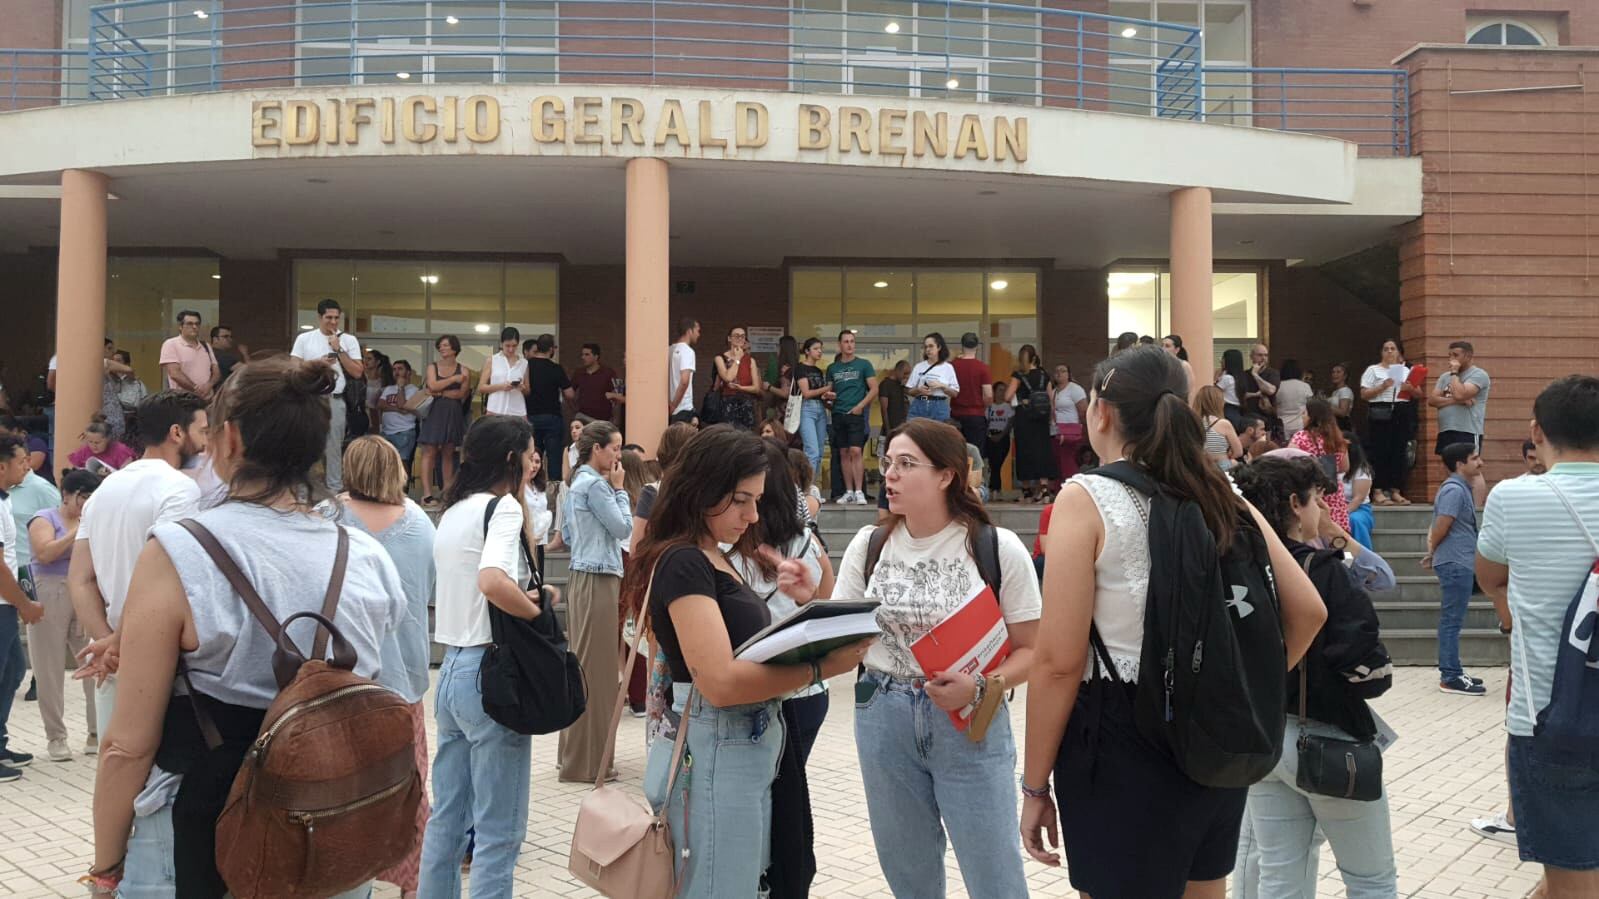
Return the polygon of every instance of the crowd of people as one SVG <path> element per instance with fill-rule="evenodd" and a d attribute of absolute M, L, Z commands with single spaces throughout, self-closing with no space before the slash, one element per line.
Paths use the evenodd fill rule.
<path fill-rule="evenodd" d="M 1592 895 L 1599 841 L 1568 822 L 1599 816 L 1599 764 L 1590 705 L 1572 704 L 1568 608 L 1599 547 L 1599 379 L 1575 376 L 1552 383 L 1535 403 L 1527 476 L 1486 491 L 1479 458 L 1490 381 L 1462 340 L 1431 389 L 1392 340 L 1358 384 L 1365 434 L 1353 430 L 1356 390 L 1338 365 L 1323 397 L 1292 359 L 1273 370 L 1267 347 L 1225 353 L 1214 384 L 1196 383 L 1180 337 L 1124 342 L 1083 384 L 1024 345 L 1007 379 L 978 359 L 978 335 L 926 335 L 922 359 L 879 375 L 844 331 L 829 365 L 821 339 L 785 340 L 763 367 L 742 328 L 731 329 L 706 395 L 692 390 L 699 323 L 685 319 L 669 356 L 670 425 L 653 453 L 627 441 L 613 420 L 629 396 L 592 343 L 573 373 L 557 364 L 555 337 L 507 330 L 481 374 L 461 365 L 459 339 L 444 335 L 417 385 L 409 362 L 363 351 L 330 299 L 289 355 L 254 359 L 199 340 L 200 316 L 182 313 L 159 393 L 110 392 L 121 416 L 94 423 L 56 490 L 47 451 L 12 419 L 0 419 L 0 596 L 10 607 L 0 617 L 0 780 L 16 779 L 32 756 L 5 742 L 3 725 L 24 672 L 16 631 L 26 623 L 50 760 L 73 757 L 63 713 L 67 658 L 76 657 L 90 710 L 84 753 L 98 752 L 91 893 L 222 896 L 215 827 L 230 786 L 280 689 L 282 637 L 257 624 L 238 597 L 242 577 L 279 620 L 319 612 L 353 656 L 352 671 L 399 696 L 412 715 L 410 768 L 431 782 L 410 823 L 409 852 L 368 873 L 415 896 L 512 896 L 535 783 L 531 738 L 491 712 L 483 685 L 504 619 L 535 622 L 561 608 L 588 702 L 559 733 L 557 779 L 598 785 L 613 780 L 614 707 L 646 717 L 645 794 L 675 843 L 678 896 L 806 896 L 816 872 L 806 764 L 830 704 L 829 681 L 855 670 L 854 736 L 877 859 L 895 896 L 942 897 L 949 844 L 972 897 L 1027 895 L 1026 859 L 1068 865 L 1072 885 L 1089 895 L 1222 897 L 1230 874 L 1240 895 L 1312 895 L 1320 841 L 1328 842 L 1350 896 L 1398 895 L 1381 753 L 1394 735 L 1367 704 L 1393 682 L 1371 593 L 1394 587 L 1394 572 L 1371 547 L 1372 504 L 1403 504 L 1404 455 L 1420 400 L 1438 410 L 1442 487 L 1424 561 L 1441 581 L 1440 688 L 1471 696 L 1484 690 L 1459 664 L 1458 637 L 1475 576 L 1512 638 L 1507 812 L 1473 824 L 1544 866 L 1549 897 Z M 830 598 L 876 600 L 879 633 L 796 665 L 748 662 L 734 650 L 773 621 Z M 981 670 L 928 670 L 916 644 L 986 591 L 1005 647 Z M 854 535 L 835 572 L 816 521 L 823 499 L 865 505 L 868 416 L 882 413 L 878 522 Z M 1150 649 L 1177 609 L 1214 601 L 1212 624 L 1246 663 L 1211 671 L 1191 642 L 1192 672 Z M 1024 499 L 1051 500 L 1035 552 L 991 520 L 983 502 L 1007 457 Z M 1020 783 L 1007 691 L 1029 683 Z M 1253 724 L 1207 753 L 1187 736 L 1240 715 Z M 546 552 L 570 553 L 565 590 L 543 583 Z M 1342 754 L 1333 784 L 1306 748 Z M 107 383 L 124 381 L 127 364 L 108 343 Z M 429 752 L 423 698 L 433 688 L 436 743 Z M 831 498 L 815 483 L 826 462 L 841 483 Z M 994 715 L 979 739 L 964 732 L 985 705 Z M 232 573 L 185 521 L 215 535 Z M 363 883 L 328 886 L 323 895 L 366 896 Z M 435 684 L 429 670 L 429 641 L 445 648 Z M 333 605 L 305 584 L 343 584 Z M 1539 727 L 1555 712 L 1560 741 Z"/>

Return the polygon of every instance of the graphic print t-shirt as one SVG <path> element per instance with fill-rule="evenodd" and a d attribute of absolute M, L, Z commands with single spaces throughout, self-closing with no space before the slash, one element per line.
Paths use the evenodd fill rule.
<path fill-rule="evenodd" d="M 864 657 L 866 666 L 902 678 L 926 677 L 909 646 L 941 622 L 983 584 L 981 573 L 967 546 L 967 529 L 955 521 L 938 533 L 922 538 L 913 538 L 903 526 L 896 527 L 885 543 L 869 586 L 863 583 L 865 559 L 873 527 L 863 528 L 852 541 L 840 566 L 834 597 L 842 599 L 867 598 L 881 601 L 876 618 L 884 633 Z M 1037 620 L 1041 612 L 1041 595 L 1031 557 L 1022 541 L 1010 530 L 998 528 L 1001 589 L 998 601 L 1007 624 Z"/>

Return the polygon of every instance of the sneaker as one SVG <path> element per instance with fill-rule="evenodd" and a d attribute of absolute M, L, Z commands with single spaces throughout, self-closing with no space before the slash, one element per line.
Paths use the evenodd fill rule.
<path fill-rule="evenodd" d="M 1473 683 L 1471 679 L 1462 675 L 1439 683 L 1439 692 L 1470 696 L 1483 696 L 1486 692 L 1485 687 L 1479 683 Z"/>
<path fill-rule="evenodd" d="M 22 778 L 22 772 L 16 768 L 4 764 L 0 764 L 0 782 L 12 781 Z"/>
<path fill-rule="evenodd" d="M 49 741 L 47 745 L 47 755 L 50 760 L 56 762 L 65 762 L 71 760 L 72 754 L 65 739 Z"/>
<path fill-rule="evenodd" d="M 1473 676 L 1466 675 L 1464 676 L 1474 684 L 1478 685 L 1482 685 L 1486 682 L 1481 678 Z"/>
<path fill-rule="evenodd" d="M 16 768 L 26 767 L 31 764 L 34 758 L 32 754 L 7 750 L 0 750 L 0 765 L 4 765 Z"/>
<path fill-rule="evenodd" d="M 1470 829 L 1480 836 L 1513 846 L 1517 846 L 1517 838 L 1515 826 L 1508 822 L 1504 814 L 1500 813 L 1491 817 L 1475 818 L 1470 823 Z"/>
<path fill-rule="evenodd" d="M 868 501 L 865 496 L 863 491 L 855 491 L 853 502 L 857 505 L 869 505 Z"/>
<path fill-rule="evenodd" d="M 97 755 L 99 747 L 99 739 L 97 735 L 91 734 L 86 739 L 83 749 L 83 753 L 90 756 Z"/>

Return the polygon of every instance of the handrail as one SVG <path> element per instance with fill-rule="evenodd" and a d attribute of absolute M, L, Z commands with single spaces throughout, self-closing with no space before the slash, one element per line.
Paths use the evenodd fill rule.
<path fill-rule="evenodd" d="M 1409 154 L 1409 82 L 1403 70 L 1205 66 L 1203 33 L 1193 26 L 1005 2 L 962 0 L 838 11 L 807 9 L 802 0 L 650 0 L 578 0 L 561 4 L 526 0 L 451 14 L 450 4 L 422 5 L 415 0 L 365 0 L 314 4 L 289 0 L 122 0 L 91 6 L 87 46 L 63 51 L 0 50 L 0 103 L 78 102 L 236 89 L 324 84 L 491 82 L 716 85 L 739 89 L 939 98 L 1027 106 L 1075 108 L 1325 134 L 1356 140 L 1369 150 Z M 48 84 L 59 85 L 52 97 L 34 97 Z"/>

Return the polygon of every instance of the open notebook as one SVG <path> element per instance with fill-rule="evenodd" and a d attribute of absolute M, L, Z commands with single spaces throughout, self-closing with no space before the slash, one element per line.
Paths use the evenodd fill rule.
<path fill-rule="evenodd" d="M 817 600 L 802 606 L 793 614 L 766 627 L 736 649 L 735 656 L 741 660 L 779 664 L 798 664 L 821 658 L 834 649 L 881 633 L 874 614 L 879 602 L 875 600 L 848 601 L 842 600 Z"/>

